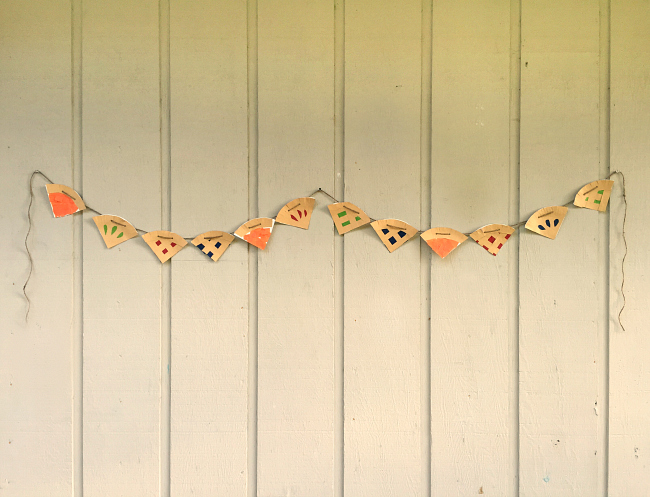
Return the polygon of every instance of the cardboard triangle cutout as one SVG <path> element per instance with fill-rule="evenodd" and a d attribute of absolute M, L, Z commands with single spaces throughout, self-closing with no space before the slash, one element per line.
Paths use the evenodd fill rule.
<path fill-rule="evenodd" d="M 554 206 L 543 208 L 535 212 L 528 220 L 524 226 L 529 230 L 551 239 L 555 239 L 557 235 L 568 210 L 567 206 Z"/>
<path fill-rule="evenodd" d="M 452 251 L 462 243 L 467 240 L 467 236 L 453 229 L 444 227 L 436 227 L 428 230 L 421 234 L 421 237 L 434 252 L 442 258 L 444 258 Z"/>
<path fill-rule="evenodd" d="M 315 199 L 311 197 L 301 197 L 303 198 L 298 198 L 286 204 L 280 211 L 276 217 L 276 222 L 308 230 L 315 203 Z"/>
<path fill-rule="evenodd" d="M 574 205 L 581 207 L 604 212 L 607 207 L 614 181 L 610 180 L 598 180 L 585 185 L 576 195 L 574 201 Z"/>
<path fill-rule="evenodd" d="M 473 232 L 470 236 L 473 239 L 487 251 L 495 256 L 514 232 L 514 228 L 505 225 L 497 224 L 490 224 L 492 225 L 487 225 Z"/>
<path fill-rule="evenodd" d="M 224 253 L 234 239 L 234 236 L 228 233 L 220 231 L 209 231 L 194 238 L 191 243 L 199 248 L 204 253 L 214 261 L 217 261 Z"/>
<path fill-rule="evenodd" d="M 46 188 L 54 217 L 62 217 L 84 210 L 86 207 L 80 195 L 73 189 L 64 185 L 56 184 L 47 184 Z"/>
<path fill-rule="evenodd" d="M 187 241 L 179 235 L 170 231 L 158 230 L 160 231 L 149 232 L 142 236 L 142 237 L 147 244 L 153 251 L 162 263 L 164 263 L 179 252 L 187 243 Z"/>
<path fill-rule="evenodd" d="M 264 250 L 269 240 L 275 223 L 275 219 L 265 218 L 256 218 L 245 223 L 236 230 L 234 234 L 239 238 L 262 250 Z"/>
<path fill-rule="evenodd" d="M 370 223 L 370 218 L 359 208 L 353 204 L 348 202 L 343 202 L 339 203 L 327 205 L 335 225 L 340 236 L 366 224 Z"/>
<path fill-rule="evenodd" d="M 418 230 L 407 223 L 396 219 L 385 219 L 372 222 L 371 225 L 384 244 L 391 253 L 401 246 L 407 241 L 417 234 Z"/>
<path fill-rule="evenodd" d="M 113 215 L 101 215 L 93 217 L 93 219 L 103 240 L 109 249 L 128 240 L 138 236 L 137 231 L 133 225 L 121 217 Z"/>

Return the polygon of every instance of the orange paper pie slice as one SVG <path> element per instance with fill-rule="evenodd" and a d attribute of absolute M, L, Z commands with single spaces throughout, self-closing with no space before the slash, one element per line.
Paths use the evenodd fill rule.
<path fill-rule="evenodd" d="M 134 226 L 124 219 L 118 216 L 110 215 L 102 215 L 93 217 L 93 219 L 108 249 L 111 248 L 123 242 L 138 236 L 138 234 Z"/>
<path fill-rule="evenodd" d="M 370 218 L 359 208 L 353 204 L 348 202 L 343 202 L 339 203 L 327 205 L 339 234 L 342 235 L 348 232 L 364 225 L 370 223 Z"/>
<path fill-rule="evenodd" d="M 436 227 L 428 230 L 421 234 L 421 237 L 434 252 L 442 258 L 444 258 L 460 244 L 467 240 L 467 236 L 453 229 L 444 227 Z"/>
<path fill-rule="evenodd" d="M 186 240 L 176 233 L 160 230 L 159 231 L 149 232 L 142 236 L 142 237 L 163 264 L 165 262 L 175 255 L 187 244 Z"/>
<path fill-rule="evenodd" d="M 192 240 L 192 244 L 196 246 L 204 253 L 214 261 L 217 261 L 226 250 L 234 239 L 234 236 L 228 233 L 220 231 L 210 231 L 197 236 L 197 237 Z"/>
<path fill-rule="evenodd" d="M 546 207 L 535 212 L 528 220 L 524 226 L 529 230 L 551 239 L 555 239 L 557 235 L 568 210 L 567 206 L 554 206 L 550 207 Z"/>
<path fill-rule="evenodd" d="M 614 181 L 610 180 L 598 180 L 585 185 L 576 195 L 574 201 L 574 205 L 581 207 L 604 212 L 607 207 Z"/>
<path fill-rule="evenodd" d="M 311 197 L 302 197 L 294 200 L 286 204 L 280 211 L 276 217 L 276 222 L 308 230 L 315 203 L 315 199 Z"/>
<path fill-rule="evenodd" d="M 264 250 L 270 238 L 274 226 L 275 220 L 270 218 L 258 218 L 249 221 L 240 226 L 234 233 L 238 238 L 240 238 L 262 250 Z"/>
<path fill-rule="evenodd" d="M 86 207 L 80 195 L 73 189 L 64 185 L 56 184 L 47 184 L 46 188 L 54 217 L 62 217 L 84 210 Z"/>
<path fill-rule="evenodd" d="M 385 219 L 372 222 L 371 225 L 384 244 L 391 253 L 395 250 L 403 245 L 407 241 L 417 234 L 418 230 L 407 223 L 396 219 Z"/>
<path fill-rule="evenodd" d="M 487 251 L 495 256 L 514 232 L 514 228 L 500 224 L 492 224 L 483 227 L 473 232 L 470 236 L 473 239 Z"/>

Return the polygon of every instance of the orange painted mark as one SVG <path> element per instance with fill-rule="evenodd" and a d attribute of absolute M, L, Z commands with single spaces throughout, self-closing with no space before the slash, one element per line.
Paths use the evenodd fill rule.
<path fill-rule="evenodd" d="M 459 243 L 453 240 L 445 238 L 438 238 L 436 239 L 432 239 L 427 241 L 427 243 L 433 251 L 439 255 L 442 258 L 446 257 L 451 251 L 459 245 Z"/>
<path fill-rule="evenodd" d="M 59 192 L 57 192 L 48 194 L 53 211 L 55 217 L 61 217 L 77 212 L 78 208 L 75 203 L 71 198 L 64 194 Z"/>
<path fill-rule="evenodd" d="M 253 230 L 244 236 L 244 240 L 260 249 L 264 250 L 269 239 L 271 235 L 271 231 L 270 228 L 258 228 Z"/>

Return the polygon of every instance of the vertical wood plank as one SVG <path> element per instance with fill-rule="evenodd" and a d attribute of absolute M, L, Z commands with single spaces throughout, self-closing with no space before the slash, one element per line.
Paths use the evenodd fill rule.
<path fill-rule="evenodd" d="M 39 495 L 70 496 L 72 489 L 71 337 L 73 265 L 72 247 L 73 221 L 71 216 L 60 219 L 53 218 L 42 178 L 36 177 L 32 212 L 33 226 L 29 246 L 35 264 L 27 292 L 32 302 L 29 321 L 25 322 L 27 304 L 22 295 L 22 287 L 29 271 L 24 239 L 27 230 L 28 184 L 32 170 L 41 169 L 54 181 L 72 185 L 70 137 L 71 108 L 70 99 L 71 45 L 70 2 L 23 2 L 3 0 L 0 4 L 0 121 L 0 160 L 3 183 L 8 193 L 0 198 L 0 229 L 3 234 L 0 244 L 0 274 L 3 283 L 0 287 L 0 418 L 0 494 L 8 496 Z"/>
<path fill-rule="evenodd" d="M 392 253 L 388 252 L 370 226 L 345 234 L 345 493 L 356 496 L 395 495 L 421 495 L 420 407 L 420 284 L 419 280 L 420 240 L 416 238 Z M 374 2 L 354 0 L 345 4 L 346 73 L 345 116 L 345 197 L 376 218 L 397 218 L 419 228 L 420 207 L 421 1 L 392 1 Z"/>
<path fill-rule="evenodd" d="M 259 300 L 258 363 L 259 370 L 258 437 L 258 495 L 331 496 L 333 491 L 333 431 L 334 401 L 333 228 L 327 205 L 330 199 L 319 193 L 308 231 L 276 223 L 269 245 L 259 256 Z M 264 0 L 258 3 L 259 193 L 260 216 L 274 217 L 285 203 L 296 197 L 308 195 L 319 187 L 331 192 L 334 184 L 334 121 L 334 11 L 332 2 L 323 0 L 313 2 Z"/>
<path fill-rule="evenodd" d="M 509 256 L 513 248 L 511 240 L 495 258 L 469 239 L 445 259 L 432 255 L 432 333 L 431 344 L 432 366 L 432 495 L 463 496 L 484 493 L 488 495 L 512 495 L 512 482 L 516 470 L 508 453 L 510 443 L 512 408 L 509 404 L 510 376 L 517 373 L 509 369 L 509 344 L 510 320 Z M 509 89 L 510 3 L 460 2 L 433 2 L 432 114 L 432 225 L 469 232 L 488 223 L 508 223 L 509 203 Z"/>
<path fill-rule="evenodd" d="M 92 214 L 86 214 L 84 236 L 84 488 L 88 495 L 157 495 L 159 490 L 160 341 L 161 323 L 161 267 L 159 261 L 142 240 L 135 239 L 107 250 L 91 219 Z M 104 213 L 120 215 L 140 228 L 151 231 L 161 227 L 160 160 L 158 2 L 151 0 L 140 2 L 89 0 L 83 4 L 83 126 L 84 196 L 90 205 Z"/>
<path fill-rule="evenodd" d="M 216 263 L 190 244 L 172 260 L 172 344 L 171 495 L 217 495 L 246 496 L 247 344 L 248 272 L 246 243 L 234 242 Z M 171 6 L 171 24 L 172 230 L 188 237 L 212 230 L 232 232 L 246 219 L 248 201 L 247 132 L 247 106 L 246 2 L 201 1 L 174 1 Z"/>
<path fill-rule="evenodd" d="M 645 218 L 650 209 L 647 193 L 650 183 L 650 146 L 648 139 L 650 130 L 650 4 L 640 1 L 612 2 L 611 11 L 611 170 L 623 170 L 626 176 L 628 210 L 625 230 L 627 242 L 624 289 L 627 303 L 621 318 L 625 330 L 621 329 L 617 318 L 623 302 L 620 288 L 622 281 L 621 263 L 626 250 L 622 235 L 622 227 L 625 205 L 620 195 L 622 183 L 619 175 L 615 176 L 615 192 L 610 203 L 611 264 L 610 271 L 610 390 L 609 495 L 613 497 L 638 497 L 650 494 L 650 481 L 647 476 L 650 465 L 650 435 L 648 429 L 648 418 L 650 414 L 650 366 L 647 359 L 650 352 L 650 339 L 647 333 L 648 312 L 647 297 L 650 293 L 650 280 L 647 270 L 650 266 L 649 239 L 645 225 Z"/>
<path fill-rule="evenodd" d="M 520 372 L 520 399 L 521 444 L 520 449 L 520 488 L 522 495 L 597 495 L 598 479 L 598 424 L 598 369 L 604 366 L 597 361 L 600 306 L 598 286 L 599 265 L 605 262 L 599 254 L 597 238 L 606 234 L 599 231 L 598 212 L 585 209 L 571 208 L 555 241 L 521 230 Z M 524 1 L 522 5 L 521 180 L 521 215 L 523 220 L 540 207 L 563 204 L 571 200 L 580 186 L 599 177 L 599 1 L 588 2 L 573 1 L 562 3 Z"/>

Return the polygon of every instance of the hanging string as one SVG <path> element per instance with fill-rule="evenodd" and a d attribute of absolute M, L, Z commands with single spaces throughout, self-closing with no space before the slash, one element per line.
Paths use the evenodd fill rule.
<path fill-rule="evenodd" d="M 25 238 L 24 244 L 28 255 L 29 265 L 29 271 L 25 282 L 23 286 L 23 293 L 27 303 L 27 308 L 25 316 L 25 321 L 28 318 L 31 306 L 31 301 L 27 293 L 27 287 L 33 273 L 34 263 L 32 255 L 28 245 L 28 240 L 32 230 L 33 221 L 31 211 L 34 198 L 33 181 L 35 176 L 39 175 L 49 182 L 50 184 L 54 183 L 51 179 L 39 170 L 34 170 L 30 176 L 29 185 L 30 200 L 28 210 L 28 229 Z M 618 321 L 621 328 L 625 331 L 623 324 L 622 326 L 621 316 L 626 305 L 626 297 L 624 291 L 625 276 L 624 265 L 628 250 L 625 227 L 626 226 L 627 210 L 628 205 L 626 196 L 625 177 L 622 171 L 616 170 L 609 174 L 606 178 L 610 178 L 614 175 L 619 174 L 622 179 L 622 195 L 624 202 L 624 214 L 622 232 L 625 249 L 624 255 L 621 264 L 622 279 L 620 291 L 623 299 L 623 304 L 618 315 Z M 322 193 L 338 204 L 342 202 L 321 188 L 319 188 L 310 194 L 311 197 L 318 193 Z M 512 228 L 517 229 L 526 224 L 527 221 L 521 221 L 513 225 L 508 225 Z M 98 215 L 105 215 L 87 204 L 85 204 L 87 210 L 91 211 Z M 133 226 L 140 233 L 146 234 L 148 231 Z M 574 201 L 570 201 L 562 205 L 565 207 L 572 205 Z M 186 240 L 192 240 L 196 237 L 182 237 Z M 374 222 L 376 219 L 369 217 L 370 221 Z M 424 233 L 424 230 L 418 230 L 417 233 Z M 472 233 L 465 233 L 466 237 Z"/>

